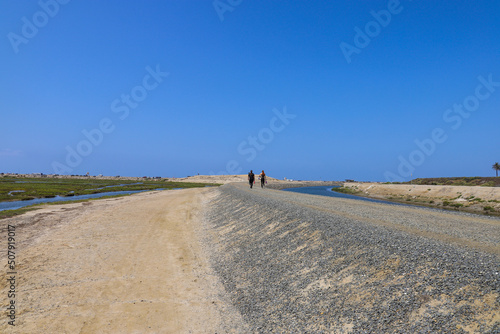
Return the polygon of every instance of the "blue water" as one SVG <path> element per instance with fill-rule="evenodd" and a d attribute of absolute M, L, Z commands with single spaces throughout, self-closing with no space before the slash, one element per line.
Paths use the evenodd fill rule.
<path fill-rule="evenodd" d="M 22 201 L 4 202 L 0 202 L 0 211 L 9 210 L 13 210 L 36 204 L 54 202 L 62 202 L 79 200 L 97 198 L 113 195 L 123 195 L 136 193 L 140 192 L 149 191 L 147 190 L 138 190 L 134 191 L 124 191 L 108 192 L 100 193 L 96 194 L 82 195 L 67 197 L 57 196 L 53 198 L 42 198 L 30 200 Z M 155 189 L 158 190 L 163 190 L 161 189 Z"/>
<path fill-rule="evenodd" d="M 94 190 L 100 190 L 108 188 L 119 187 L 123 186 L 140 185 L 144 183 L 140 182 L 138 183 L 125 184 L 111 185 L 102 187 L 93 189 Z"/>
<path fill-rule="evenodd" d="M 337 192 L 330 190 L 336 187 L 330 186 L 316 186 L 314 187 L 305 187 L 282 189 L 285 191 L 289 191 L 307 194 L 326 196 L 333 197 L 342 198 L 353 199 L 371 202 L 380 203 L 391 204 L 396 205 L 409 206 L 409 205 L 387 201 L 374 199 L 358 196 Z"/>

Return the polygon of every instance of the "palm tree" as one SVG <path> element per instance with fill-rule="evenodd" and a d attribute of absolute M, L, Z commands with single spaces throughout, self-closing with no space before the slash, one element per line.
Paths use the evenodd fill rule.
<path fill-rule="evenodd" d="M 500 169 L 500 165 L 497 161 L 492 167 L 492 170 L 493 168 L 496 172 L 496 176 L 498 177 L 498 172 Z"/>

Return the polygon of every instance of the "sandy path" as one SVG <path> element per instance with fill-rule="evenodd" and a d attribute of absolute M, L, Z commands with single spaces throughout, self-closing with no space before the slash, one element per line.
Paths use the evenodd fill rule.
<path fill-rule="evenodd" d="M 199 239 L 201 210 L 204 199 L 214 190 L 206 189 L 192 189 L 138 194 L 130 197 L 55 206 L 10 219 L 0 221 L 2 232 L 0 263 L 4 269 L 0 274 L 1 306 L 5 311 L 8 304 L 6 280 L 7 266 L 7 234 L 5 229 L 8 224 L 16 226 L 17 258 L 17 315 L 15 327 L 9 326 L 4 311 L 0 318 L 0 332 L 25 333 L 195 333 L 222 332 L 229 319 L 239 319 L 225 304 L 223 289 L 211 270 Z"/>

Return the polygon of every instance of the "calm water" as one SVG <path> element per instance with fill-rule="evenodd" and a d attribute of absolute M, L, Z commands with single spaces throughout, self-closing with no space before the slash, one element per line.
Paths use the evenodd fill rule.
<path fill-rule="evenodd" d="M 121 195 L 130 194 L 147 191 L 149 190 L 139 190 L 137 191 L 125 191 L 107 192 L 95 194 L 66 197 L 57 196 L 53 198 L 44 198 L 22 201 L 4 202 L 0 202 L 0 211 L 9 210 L 13 210 L 32 205 L 36 204 L 54 202 L 60 202 L 80 200 L 87 199 L 95 198 L 99 198 L 104 196 L 115 195 Z M 162 190 L 161 188 L 156 190 Z"/>
<path fill-rule="evenodd" d="M 398 203 L 387 201 L 374 199 L 358 196 L 347 194 L 332 191 L 333 186 L 316 186 L 314 187 L 305 187 L 282 189 L 285 191 L 289 191 L 308 194 L 326 196 L 332 197 L 353 199 L 371 202 L 391 204 L 396 205 L 409 206 L 409 205 Z"/>

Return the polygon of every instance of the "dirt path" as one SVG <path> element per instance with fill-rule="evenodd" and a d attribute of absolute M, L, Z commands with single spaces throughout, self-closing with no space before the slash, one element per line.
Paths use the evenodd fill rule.
<path fill-rule="evenodd" d="M 233 313 L 224 300 L 224 290 L 212 272 L 200 243 L 199 232 L 200 212 L 205 197 L 210 195 L 211 189 L 190 189 L 139 194 L 130 197 L 55 206 L 10 219 L 0 221 L 2 232 L 0 263 L 4 269 L 0 275 L 0 305 L 4 311 L 9 303 L 7 281 L 7 225 L 16 226 L 16 304 L 16 327 L 10 326 L 5 311 L 0 318 L 0 333 L 206 333 L 223 332 L 239 321 L 237 313 Z"/>

